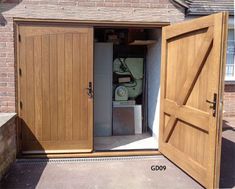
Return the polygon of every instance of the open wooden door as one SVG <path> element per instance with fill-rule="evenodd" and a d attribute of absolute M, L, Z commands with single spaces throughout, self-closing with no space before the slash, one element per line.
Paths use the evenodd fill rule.
<path fill-rule="evenodd" d="M 223 85 L 227 28 L 227 13 L 216 14 L 165 27 L 163 28 L 162 37 L 162 52 L 161 85 L 161 104 L 160 139 L 160 152 L 185 171 L 191 176 L 205 187 L 210 188 L 218 187 L 219 170 L 220 160 L 222 103 Z"/>
<path fill-rule="evenodd" d="M 27 23 L 23 24 L 19 24 L 19 32 L 18 53 L 19 59 L 18 63 L 19 73 L 19 98 L 19 115 L 21 122 L 21 153 L 67 153 L 90 152 L 93 148 L 93 98 L 89 97 L 87 88 L 92 88 L 93 78 L 93 28 L 89 27 L 84 27 L 49 24 L 34 24 Z"/>

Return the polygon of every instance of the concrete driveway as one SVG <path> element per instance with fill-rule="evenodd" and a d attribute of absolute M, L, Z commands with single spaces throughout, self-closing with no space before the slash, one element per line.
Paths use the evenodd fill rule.
<path fill-rule="evenodd" d="M 114 189 L 118 188 L 129 189 L 145 189 L 168 188 L 177 188 L 182 189 L 195 188 L 203 188 L 190 177 L 168 160 L 162 156 L 147 156 L 145 157 L 124 157 L 102 158 L 98 158 L 62 159 L 53 159 L 48 161 L 37 159 L 39 160 L 18 160 L 12 167 L 2 182 L 0 186 L 1 189 L 26 189 L 30 188 L 47 189 L 68 189 L 72 188 L 81 189 L 93 188 L 98 189 L 109 188 Z M 235 120 L 228 120 L 224 122 L 223 132 L 222 153 L 220 188 L 231 188 L 235 187 L 235 130 L 234 126 Z M 150 167 L 154 165 L 166 166 L 166 171 L 152 171 Z"/>
<path fill-rule="evenodd" d="M 28 162 L 30 161 L 25 162 L 21 160 L 14 164 L 3 184 L 2 187 L 11 189 L 15 188 L 20 189 L 32 188 L 49 189 L 68 189 L 72 188 L 80 189 L 93 188 L 97 189 L 112 188 L 112 189 L 121 188 L 125 189 L 130 188 L 136 189 L 176 188 L 182 189 L 183 188 L 202 188 L 201 186 L 183 172 L 162 156 L 141 157 L 109 158 L 70 159 L 51 160 L 47 163 L 40 160 Z M 162 165 L 166 166 L 166 171 L 151 171 L 151 165 Z"/>

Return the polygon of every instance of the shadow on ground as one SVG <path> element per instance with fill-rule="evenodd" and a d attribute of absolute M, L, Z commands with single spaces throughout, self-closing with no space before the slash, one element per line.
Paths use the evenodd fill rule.
<path fill-rule="evenodd" d="M 226 121 L 223 121 L 223 132 L 222 137 L 223 135 L 222 142 L 221 161 L 220 183 L 220 188 L 231 188 L 235 187 L 235 125 L 231 125 L 234 124 Z"/>
<path fill-rule="evenodd" d="M 36 159 L 35 161 L 24 160 L 26 161 L 21 163 L 20 164 L 16 161 L 11 167 L 10 169 L 0 182 L 0 189 L 31 189 L 36 188 L 37 185 L 40 180 L 44 170 L 47 164 L 48 160 L 49 159 L 45 158 L 40 162 L 40 158 L 36 161 L 40 163 L 35 163 Z M 39 151 L 46 151 L 34 135 L 28 126 L 22 119 L 18 118 L 21 123 L 21 127 L 23 135 L 23 138 L 27 139 L 24 143 L 23 141 L 21 146 L 23 149 L 25 145 L 26 147 L 29 140 Z"/>

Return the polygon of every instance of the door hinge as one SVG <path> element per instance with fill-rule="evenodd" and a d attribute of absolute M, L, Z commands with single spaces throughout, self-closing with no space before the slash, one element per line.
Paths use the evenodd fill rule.
<path fill-rule="evenodd" d="M 20 67 L 19 70 L 19 76 L 22 76 L 22 71 Z"/>
<path fill-rule="evenodd" d="M 20 109 L 24 108 L 23 107 L 23 104 L 21 100 L 20 102 Z"/>
<path fill-rule="evenodd" d="M 19 33 L 18 38 L 19 42 L 21 42 L 21 35 Z"/>

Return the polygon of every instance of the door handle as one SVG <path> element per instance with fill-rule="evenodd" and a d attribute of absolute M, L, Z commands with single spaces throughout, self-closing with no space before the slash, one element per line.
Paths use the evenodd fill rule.
<path fill-rule="evenodd" d="M 92 86 L 92 82 L 89 82 L 88 87 L 87 89 L 86 87 L 87 93 L 87 95 L 90 97 L 88 98 L 93 98 L 93 91 Z"/>
<path fill-rule="evenodd" d="M 213 109 L 213 114 L 214 118 L 216 115 L 216 111 L 217 99 L 217 95 L 218 94 L 214 93 L 213 101 L 207 100 L 205 101 L 210 104 L 212 105 L 209 107 Z"/>

